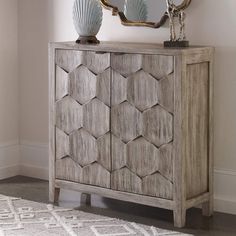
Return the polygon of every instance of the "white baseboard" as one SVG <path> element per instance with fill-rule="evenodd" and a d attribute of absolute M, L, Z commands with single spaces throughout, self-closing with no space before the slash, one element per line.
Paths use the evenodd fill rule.
<path fill-rule="evenodd" d="M 214 189 L 215 195 L 214 193 L 215 203 L 215 210 L 221 212 L 232 214 L 236 214 L 236 172 L 235 170 L 215 169 L 214 174 Z"/>
<path fill-rule="evenodd" d="M 13 166 L 9 166 L 1 167 L 0 170 L 0 180 L 1 180 L 12 177 L 17 176 L 19 173 L 19 165 L 15 165 Z"/>
<path fill-rule="evenodd" d="M 12 141 L 5 142 L 1 142 L 0 145 L 0 150 L 5 149 L 10 147 L 10 148 L 14 146 L 18 146 L 19 145 L 19 141 L 17 140 L 10 140 Z"/>
<path fill-rule="evenodd" d="M 12 177 L 18 175 L 22 175 L 37 178 L 48 180 L 48 145 L 40 143 L 34 143 L 26 141 L 19 143 L 17 139 L 12 141 L 3 143 L 0 143 L 0 179 L 4 179 Z"/>
<path fill-rule="evenodd" d="M 50 179 L 49 178 L 49 173 L 48 175 L 49 171 L 48 168 L 40 167 L 33 165 L 20 165 L 19 168 L 19 173 L 20 175 L 29 177 L 41 179 L 46 180 Z"/>
<path fill-rule="evenodd" d="M 218 212 L 225 213 L 229 214 L 236 215 L 236 200 L 223 199 L 215 197 L 214 202 L 214 206 L 215 204 L 214 210 Z"/>
<path fill-rule="evenodd" d="M 39 143 L 35 143 L 27 141 L 24 141 L 20 143 L 20 174 L 25 176 L 43 179 L 48 180 L 48 146 L 47 144 Z"/>
<path fill-rule="evenodd" d="M 0 143 L 0 179 L 3 179 L 12 177 L 18 175 L 19 169 L 19 145 L 18 140 L 13 140 L 13 141 L 2 143 Z"/>

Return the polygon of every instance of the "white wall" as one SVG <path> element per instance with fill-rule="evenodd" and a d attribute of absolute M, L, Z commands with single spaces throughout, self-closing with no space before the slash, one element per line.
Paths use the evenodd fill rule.
<path fill-rule="evenodd" d="M 21 151 L 21 173 L 38 176 L 46 177 L 48 158 L 47 160 L 48 124 L 48 111 L 47 94 L 48 90 L 47 67 L 47 43 L 49 40 L 54 41 L 60 41 L 75 40 L 77 36 L 74 30 L 71 16 L 73 0 L 19 0 L 19 25 L 20 79 L 20 133 L 21 143 L 20 147 Z M 235 15 L 236 4 L 235 0 L 220 1 L 210 0 L 193 0 L 191 5 L 187 11 L 188 16 L 187 23 L 187 33 L 191 44 L 211 45 L 216 47 L 215 78 L 215 189 L 216 209 L 229 212 L 236 213 L 236 188 L 232 187 L 236 185 L 236 147 L 235 143 L 236 137 L 236 111 L 235 107 L 236 75 L 236 13 Z M 168 38 L 168 28 L 157 29 L 141 28 L 132 28 L 121 26 L 117 17 L 111 16 L 111 12 L 104 10 L 104 22 L 98 37 L 102 40 L 140 42 L 153 42 L 160 43 Z"/>
<path fill-rule="evenodd" d="M 49 12 L 48 1 L 42 0 L 19 0 L 19 4 L 18 11 L 19 15 L 18 19 L 19 35 L 19 70 L 20 110 L 19 114 L 20 146 L 20 173 L 23 174 L 26 172 L 30 175 L 34 174 L 34 177 L 40 177 L 42 174 L 46 179 L 48 166 L 47 153 L 48 119 L 48 67 L 47 52 L 49 37 L 49 24 L 51 19 Z"/>
<path fill-rule="evenodd" d="M 49 29 L 48 25 L 50 20 L 49 18 L 47 1 L 43 0 L 20 0 L 19 3 L 19 58 L 20 94 L 20 136 L 21 142 L 47 142 L 47 128 L 48 90 L 48 82 L 47 61 L 47 46 L 49 39 Z"/>
<path fill-rule="evenodd" d="M 18 38 L 17 15 L 18 15 L 17 8 L 18 0 L 0 0 L 0 176 L 8 177 L 17 174 L 18 164 L 18 112 L 19 107 L 18 100 L 18 62 L 17 58 L 18 54 Z"/>

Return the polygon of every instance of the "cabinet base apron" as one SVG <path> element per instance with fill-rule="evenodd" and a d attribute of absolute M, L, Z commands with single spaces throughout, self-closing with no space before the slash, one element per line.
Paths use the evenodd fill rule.
<path fill-rule="evenodd" d="M 57 180 L 55 182 L 55 189 L 59 190 L 62 189 L 76 191 L 80 192 L 82 194 L 83 198 L 82 202 L 86 202 L 86 206 L 91 204 L 91 195 L 97 195 L 103 197 L 114 199 L 118 199 L 122 201 L 130 202 L 145 205 L 153 207 L 161 208 L 173 211 L 174 221 L 176 227 L 184 227 L 185 223 L 186 214 L 186 210 L 191 208 L 195 206 L 198 206 L 202 204 L 202 210 L 203 216 L 212 216 L 213 212 L 209 210 L 209 206 L 211 201 L 210 197 L 210 193 L 205 193 L 197 197 L 190 199 L 185 202 L 185 206 L 182 212 L 179 212 L 175 206 L 175 202 L 171 200 L 161 199 L 162 198 L 151 197 L 140 195 L 124 192 L 117 191 L 109 189 L 104 189 L 99 187 L 70 182 L 71 181 Z M 55 198 L 53 199 L 58 199 L 60 191 L 55 191 Z M 56 203 L 55 201 L 51 203 Z"/>

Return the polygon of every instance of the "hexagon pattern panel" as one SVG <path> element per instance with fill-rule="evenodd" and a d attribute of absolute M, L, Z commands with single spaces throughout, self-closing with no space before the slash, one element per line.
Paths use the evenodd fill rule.
<path fill-rule="evenodd" d="M 92 185 L 108 188 L 110 188 L 111 157 L 110 154 L 110 67 L 110 53 L 100 54 L 93 52 L 87 52 L 64 50 L 57 50 L 56 55 L 56 102 L 55 106 L 56 112 L 56 178 L 71 181 Z"/>
<path fill-rule="evenodd" d="M 156 55 L 119 54 L 99 53 L 82 51 L 56 50 L 56 102 L 55 106 L 56 112 L 56 178 L 123 191 L 169 199 L 173 199 L 173 168 L 172 151 L 173 145 L 174 95 L 173 57 Z"/>
<path fill-rule="evenodd" d="M 151 55 L 121 54 L 113 54 L 111 58 L 112 74 L 111 128 L 112 136 L 112 164 L 111 185 L 112 189 L 168 199 L 173 199 L 173 163 L 172 156 L 173 142 L 174 100 L 173 57 L 169 56 Z"/>

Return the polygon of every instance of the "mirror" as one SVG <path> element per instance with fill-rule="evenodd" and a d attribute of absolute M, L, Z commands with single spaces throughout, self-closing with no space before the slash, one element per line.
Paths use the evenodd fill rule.
<path fill-rule="evenodd" d="M 107 9 L 112 10 L 113 15 L 117 15 L 120 17 L 122 25 L 133 26 L 145 26 L 154 28 L 158 28 L 162 26 L 166 21 L 168 17 L 166 13 L 167 5 L 166 0 L 100 0 L 103 6 Z M 170 0 L 180 9 L 184 9 L 188 7 L 192 0 Z"/>

